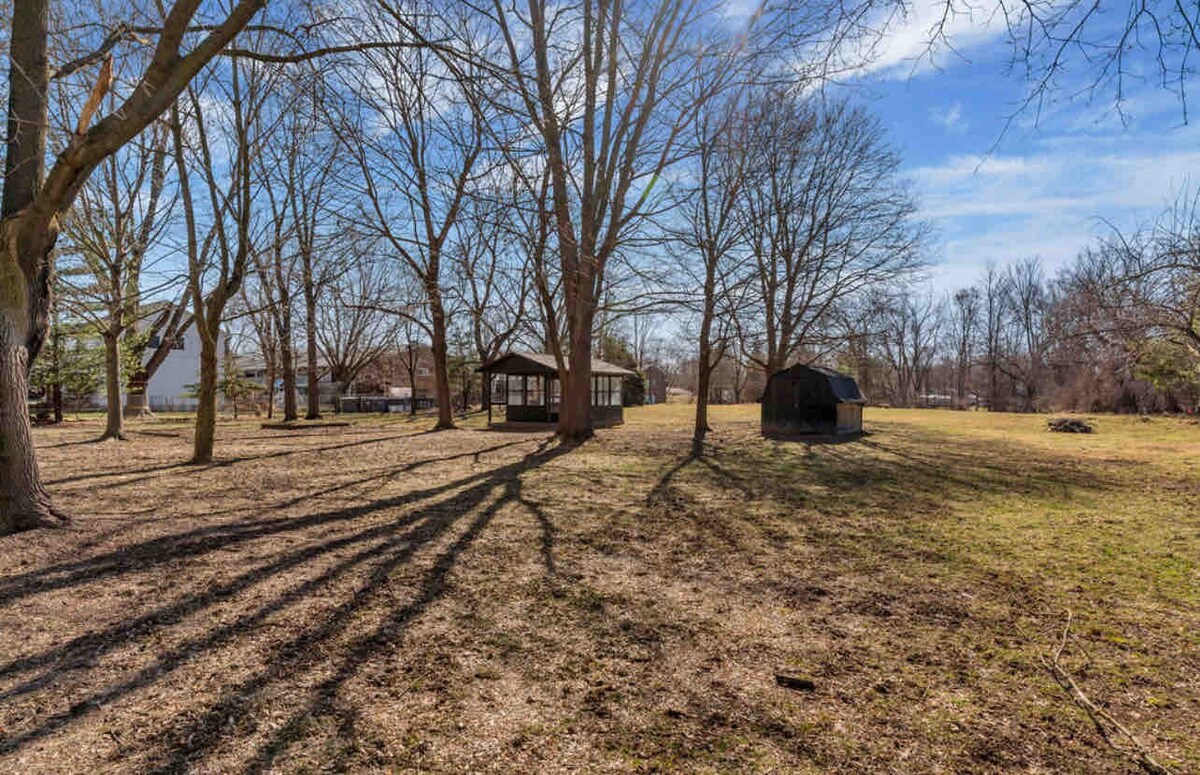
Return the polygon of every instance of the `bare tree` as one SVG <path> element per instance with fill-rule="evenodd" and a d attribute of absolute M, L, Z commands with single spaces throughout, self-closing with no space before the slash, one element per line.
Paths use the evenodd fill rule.
<path fill-rule="evenodd" d="M 955 385 L 955 398 L 958 408 L 966 407 L 971 370 L 974 363 L 974 349 L 981 308 L 981 295 L 978 289 L 973 287 L 958 290 L 950 297 L 948 321 L 948 334 L 953 349 Z"/>
<path fill-rule="evenodd" d="M 255 166 L 259 162 L 263 147 L 278 126 L 278 113 L 267 110 L 280 74 L 279 67 L 231 57 L 223 68 L 204 83 L 223 107 L 219 110 L 207 106 L 197 88 L 187 88 L 189 112 L 185 114 L 178 106 L 172 108 L 172 129 L 183 210 L 193 316 L 201 344 L 198 401 L 192 463 L 206 463 L 212 461 L 216 423 L 222 326 L 226 308 L 239 291 L 257 244 L 271 243 L 275 235 L 256 236 L 254 214 L 261 200 Z M 200 210 L 192 192 L 192 173 L 198 173 L 205 210 Z M 211 223 L 201 239 L 198 220 L 203 213 Z M 228 149 L 228 158 L 216 156 L 214 149 Z"/>
<path fill-rule="evenodd" d="M 384 282 L 385 272 L 375 262 L 367 259 L 369 244 L 358 244 L 353 241 L 346 251 L 354 251 L 343 260 L 344 271 L 328 284 L 329 303 L 321 306 L 318 315 L 317 333 L 319 345 L 327 363 L 331 379 L 342 394 L 361 372 L 381 355 L 392 340 L 395 315 L 383 314 L 393 302 L 393 290 Z"/>
<path fill-rule="evenodd" d="M 756 302 L 745 317 L 748 340 L 763 351 L 745 353 L 769 375 L 779 371 L 804 350 L 817 354 L 828 341 L 824 335 L 836 306 L 874 286 L 900 280 L 921 265 L 919 250 L 925 227 L 915 220 L 916 204 L 898 175 L 898 159 L 884 143 L 882 126 L 864 111 L 841 102 L 822 105 L 776 93 L 760 98 L 748 120 L 755 129 L 747 143 L 755 162 L 756 175 L 747 183 L 741 217 L 749 251 L 755 263 Z"/>
<path fill-rule="evenodd" d="M 287 173 L 288 166 L 278 157 L 276 149 L 294 142 L 295 136 L 282 131 L 278 142 L 267 144 L 263 149 L 264 164 L 255 166 L 262 174 L 262 189 L 269 206 L 270 216 L 269 235 L 265 243 L 252 251 L 256 269 L 260 295 L 264 304 L 264 311 L 270 316 L 274 342 L 278 351 L 282 383 L 285 423 L 298 419 L 297 394 L 297 371 L 293 328 L 295 287 L 298 277 L 297 255 L 292 249 L 293 228 L 291 208 L 288 201 L 297 195 L 293 180 Z M 281 154 L 286 158 L 289 154 L 285 151 Z M 281 167 L 283 180 L 279 180 Z"/>
<path fill-rule="evenodd" d="M 1155 331 L 1200 356 L 1200 196 L 1181 191 L 1172 206 L 1153 223 L 1125 234 L 1115 230 L 1095 247 L 1084 251 L 1072 272 L 1075 284 L 1088 295 L 1091 310 L 1096 314 L 1090 329 L 1134 335 Z"/>
<path fill-rule="evenodd" d="M 66 290 L 63 300 L 73 314 L 86 320 L 99 335 L 105 346 L 106 397 L 106 426 L 101 439 L 124 439 L 122 397 L 126 381 L 123 374 L 123 343 L 134 335 L 143 316 L 143 296 L 164 291 L 163 284 L 148 284 L 142 281 L 150 268 L 146 263 L 147 252 L 160 233 L 171 203 L 161 201 L 167 175 L 169 134 L 164 126 L 156 123 L 142 142 L 132 142 L 100 163 L 98 175 L 94 175 L 82 188 L 75 207 L 63 221 L 69 247 L 59 255 L 62 261 L 83 271 L 59 271 Z"/>
<path fill-rule="evenodd" d="M 984 348 L 988 382 L 988 407 L 992 412 L 1006 408 L 1006 403 L 1001 401 L 999 381 L 1001 375 L 1000 362 L 1002 355 L 1002 336 L 1007 324 L 1007 307 L 1004 296 L 1005 292 L 1003 274 L 993 262 L 988 262 L 982 283 L 984 336 Z"/>
<path fill-rule="evenodd" d="M 32 528 L 57 516 L 43 487 L 34 452 L 26 405 L 28 370 L 46 338 L 50 295 L 50 257 L 58 235 L 59 223 L 98 164 L 135 137 L 168 108 L 193 77 L 214 58 L 263 5 L 266 0 L 241 0 L 213 23 L 188 52 L 183 47 L 200 5 L 197 0 L 178 0 L 165 15 L 153 55 L 134 88 L 115 110 L 93 123 L 98 108 L 111 83 L 111 62 L 105 58 L 123 36 L 107 36 L 92 56 L 53 68 L 47 58 L 50 0 L 25 0 L 16 4 L 11 18 L 9 95 L 3 194 L 0 210 L 0 348 L 0 533 Z M 78 74 L 103 59 L 91 93 L 80 109 L 75 133 L 46 169 L 50 79 Z"/>
<path fill-rule="evenodd" d="M 550 208 L 550 178 L 544 172 L 529 188 L 513 187 L 514 211 L 517 217 L 519 243 L 526 254 L 532 271 L 532 281 L 536 303 L 530 317 L 527 333 L 548 353 L 562 354 L 564 340 L 568 337 L 560 268 L 555 259 L 556 233 Z"/>
<path fill-rule="evenodd" d="M 479 173 L 477 166 L 483 151 L 483 118 L 470 104 L 478 104 L 471 75 L 460 70 L 458 78 L 450 78 L 436 52 L 424 47 L 386 47 L 362 52 L 362 67 L 351 70 L 346 86 L 347 98 L 338 128 L 348 155 L 356 162 L 363 209 L 357 223 L 358 228 L 375 236 L 419 280 L 424 290 L 427 313 L 419 318 L 427 323 L 433 356 L 438 408 L 437 429 L 454 427 L 448 368 L 447 314 L 444 286 L 445 250 L 462 212 L 469 185 Z M 381 3 L 381 11 L 369 18 L 373 35 L 382 36 L 398 23 L 408 24 L 408 12 Z"/>
<path fill-rule="evenodd" d="M 421 344 L 420 340 L 421 328 L 410 317 L 402 317 L 392 332 L 392 348 L 395 352 L 399 363 L 404 372 L 410 387 L 409 404 L 409 416 L 417 416 L 417 393 L 416 389 L 419 364 L 421 360 Z"/>
<path fill-rule="evenodd" d="M 1188 85 L 1196 73 L 1195 54 L 1200 45 L 1200 17 L 1195 4 L 1170 0 L 1128 0 L 1124 3 L 1101 3 L 1094 0 L 999 0 L 989 15 L 1005 27 L 1012 50 L 1010 69 L 1022 73 L 1030 86 L 1015 114 L 1032 111 L 1039 117 L 1044 107 L 1063 97 L 1107 98 L 1121 118 L 1130 92 L 1147 85 L 1167 91 L 1178 98 L 1185 122 L 1189 116 Z M 927 31 L 930 44 L 924 55 L 932 58 L 945 51 L 953 54 L 955 42 L 950 26 L 954 19 L 981 11 L 967 0 L 942 0 L 935 21 Z M 907 5 L 900 3 L 877 4 L 881 21 L 875 28 L 881 39 L 895 22 L 903 18 Z"/>
<path fill-rule="evenodd" d="M 270 310 L 270 302 L 264 297 L 258 284 L 246 283 L 240 289 L 238 309 L 234 309 L 235 316 L 249 325 L 251 336 L 259 354 L 263 361 L 264 385 L 267 401 L 266 413 L 269 420 L 274 416 L 275 393 L 278 369 L 278 350 L 274 317 Z"/>
<path fill-rule="evenodd" d="M 1039 260 L 1032 258 L 1020 261 L 1010 266 L 1004 279 L 1005 302 L 1008 308 L 1009 324 L 1005 329 L 1003 338 L 1005 355 L 999 362 L 999 369 L 1021 387 L 1020 396 L 1023 410 L 1032 411 L 1039 408 L 1040 393 L 1046 368 L 1046 357 L 1051 344 L 1047 323 L 1053 303 Z"/>
<path fill-rule="evenodd" d="M 503 88 L 492 90 L 511 114 L 524 144 L 535 140 L 540 158 L 532 173 L 519 163 L 513 166 L 524 175 L 530 192 L 538 189 L 543 171 L 550 195 L 550 213 L 556 238 L 568 342 L 555 352 L 564 381 L 558 431 L 562 439 L 578 440 L 591 435 L 591 361 L 594 326 L 610 261 L 655 208 L 654 181 L 682 156 L 679 142 L 698 108 L 728 83 L 720 77 L 710 79 L 708 89 L 695 89 L 696 77 L 702 68 L 728 66 L 735 58 L 715 54 L 728 42 L 706 39 L 707 24 L 721 4 L 695 0 L 661 0 L 633 5 L 605 0 L 565 6 L 542 0 L 530 0 L 523 11 L 494 0 L 489 14 L 502 39 L 507 65 Z"/>
<path fill-rule="evenodd" d="M 486 190 L 477 192 L 466 204 L 461 222 L 456 229 L 449 251 L 453 259 L 453 270 L 459 304 L 466 312 L 470 321 L 469 337 L 477 359 L 485 362 L 502 354 L 528 323 L 528 309 L 534 293 L 534 277 L 530 269 L 534 256 L 524 249 L 526 241 L 520 233 L 520 221 L 512 203 L 497 192 Z"/>
<path fill-rule="evenodd" d="M 886 308 L 880 340 L 881 350 L 890 368 L 893 402 L 903 406 L 915 406 L 921 395 L 929 392 L 928 381 L 936 355 L 939 336 L 939 306 L 930 294 L 919 296 L 907 291 L 894 298 Z"/>
<path fill-rule="evenodd" d="M 285 169 L 294 234 L 300 267 L 300 277 L 304 306 L 305 348 L 308 389 L 306 419 L 318 419 L 321 414 L 319 380 L 318 299 L 328 280 L 334 264 L 321 260 L 322 249 L 329 249 L 334 236 L 323 234 L 322 229 L 328 219 L 335 188 L 334 171 L 342 159 L 336 139 L 323 130 L 320 109 L 320 83 L 313 74 L 310 81 L 303 82 L 289 112 L 284 133 L 288 138 Z"/>
<path fill-rule="evenodd" d="M 699 318 L 696 403 L 691 453 L 698 457 L 703 454 L 705 437 L 709 430 L 708 409 L 710 386 L 714 370 L 724 358 L 732 340 L 735 320 L 742 301 L 744 263 L 737 250 L 744 244 L 738 215 L 750 160 L 747 155 L 745 117 L 735 103 L 718 103 L 714 101 L 697 112 L 691 134 L 696 145 L 693 161 L 694 176 L 680 208 L 681 224 L 676 235 L 683 274 L 680 287 L 697 290 L 685 293 L 683 305 Z"/>

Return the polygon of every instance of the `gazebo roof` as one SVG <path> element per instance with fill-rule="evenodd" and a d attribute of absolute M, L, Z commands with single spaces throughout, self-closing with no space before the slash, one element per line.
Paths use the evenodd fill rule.
<path fill-rule="evenodd" d="M 476 371 L 485 373 L 558 375 L 558 370 L 556 359 L 552 354 L 529 352 L 510 352 L 481 365 Z M 597 359 L 591 359 L 591 371 L 593 375 L 622 376 L 633 375 L 634 371 Z M 567 368 L 571 368 L 568 359 Z"/>

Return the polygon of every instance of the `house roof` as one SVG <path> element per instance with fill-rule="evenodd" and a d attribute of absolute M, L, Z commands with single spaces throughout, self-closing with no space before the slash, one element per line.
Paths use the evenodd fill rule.
<path fill-rule="evenodd" d="M 509 374 L 558 374 L 557 362 L 553 354 L 529 352 L 510 352 L 483 364 L 476 370 L 480 372 L 495 372 Z M 621 376 L 634 375 L 634 371 L 597 359 L 591 359 L 591 373 L 598 375 Z M 566 367 L 570 368 L 569 358 Z"/>
<path fill-rule="evenodd" d="M 812 372 L 825 378 L 837 402 L 846 403 L 865 404 L 866 400 L 862 395 L 854 378 L 848 375 L 826 367 L 801 364 L 794 365 L 777 373 L 770 378 L 774 379 L 781 376 L 795 375 L 805 372 Z"/>

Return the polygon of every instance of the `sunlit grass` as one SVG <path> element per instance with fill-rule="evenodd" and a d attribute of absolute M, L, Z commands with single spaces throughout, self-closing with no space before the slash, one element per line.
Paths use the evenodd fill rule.
<path fill-rule="evenodd" d="M 74 529 L 10 537 L 9 576 L 0 575 L 0 626 L 17 634 L 0 642 L 0 660 L 16 666 L 0 683 L 13 697 L 0 707 L 0 725 L 9 736 L 51 730 L 0 763 L 24 771 L 151 770 L 156 763 L 188 761 L 204 771 L 242 771 L 268 748 L 278 771 L 316 770 L 331 760 L 350 770 L 859 771 L 1128 772 L 1128 762 L 1107 747 L 1038 660 L 1056 645 L 1069 609 L 1077 638 L 1065 661 L 1086 691 L 1180 772 L 1200 770 L 1200 425 L 1177 418 L 1093 417 L 1094 435 L 1051 434 L 1045 416 L 867 408 L 865 436 L 836 443 L 763 439 L 756 405 L 713 407 L 706 455 L 691 457 L 692 405 L 627 408 L 626 421 L 581 445 L 557 446 L 550 430 L 488 433 L 482 413 L 458 418 L 460 430 L 433 434 L 433 415 L 341 415 L 350 427 L 262 429 L 262 417 L 222 418 L 213 465 L 189 467 L 191 416 L 179 415 L 129 423 L 131 442 L 95 444 L 100 418 L 35 432 L 51 493 L 78 518 Z M 799 693 L 774 683 L 779 669 L 809 677 L 815 689 Z"/>

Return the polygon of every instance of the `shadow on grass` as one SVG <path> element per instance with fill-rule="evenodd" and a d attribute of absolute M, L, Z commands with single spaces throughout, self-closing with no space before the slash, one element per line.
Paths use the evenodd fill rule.
<path fill-rule="evenodd" d="M 0 587 L 0 602 L 55 589 L 84 593 L 87 584 L 155 569 L 154 580 L 188 562 L 260 539 L 224 577 L 183 589 L 167 600 L 145 603 L 117 623 L 0 665 L 5 700 L 39 701 L 47 709 L 10 725 L 0 750 L 31 756 L 52 736 L 74 729 L 97 709 L 112 703 L 114 715 L 145 708 L 146 687 L 178 706 L 125 748 L 144 769 L 265 771 L 295 767 L 291 756 L 315 754 L 329 770 L 369 769 L 372 715 L 407 680 L 385 671 L 419 666 L 424 654 L 404 647 L 441 643 L 442 625 L 425 625 L 448 614 L 452 624 L 448 643 L 486 644 L 488 635 L 539 655 L 505 667 L 527 672 L 530 687 L 559 689 L 603 663 L 606 684 L 564 701 L 558 721 L 575 725 L 581 738 L 662 758 L 668 769 L 740 769 L 746 761 L 718 758 L 725 743 L 770 752 L 771 746 L 819 769 L 846 767 L 836 752 L 840 737 L 823 726 L 799 728 L 794 713 L 780 703 L 768 672 L 732 687 L 706 668 L 726 659 L 766 672 L 795 645 L 735 632 L 715 603 L 708 614 L 692 595 L 664 594 L 679 579 L 721 606 L 821 611 L 797 626 L 816 640 L 867 621 L 875 656 L 951 659 L 905 641 L 914 621 L 953 645 L 954 631 L 968 621 L 983 637 L 1012 628 L 985 622 L 991 608 L 964 602 L 952 580 L 940 598 L 931 572 L 945 560 L 917 529 L 945 517 L 947 500 L 1013 494 L 1054 497 L 1076 489 L 1109 487 L 1089 469 L 1025 450 L 904 431 L 846 444 L 801 446 L 735 438 L 699 460 L 681 454 L 683 445 L 629 446 L 640 465 L 594 501 L 579 491 L 579 478 L 521 480 L 570 449 L 543 438 L 524 438 L 379 470 L 265 506 L 257 519 L 198 528 L 8 579 Z M 267 514 L 323 496 L 457 459 L 478 464 L 483 454 L 516 445 L 530 453 L 518 460 L 443 482 L 420 482 L 415 492 L 288 517 Z M 532 581 L 484 566 L 485 577 L 462 569 L 477 566 L 480 547 L 513 537 L 494 520 L 501 512 L 533 520 L 528 544 L 540 543 Z M 872 681 L 896 664 L 862 657 L 857 643 L 830 654 L 830 670 L 858 671 Z M 470 674 L 429 658 L 450 689 L 422 689 L 446 718 Z M 201 699 L 186 697 L 192 676 L 215 668 Z M 227 667 L 226 655 L 249 649 L 253 666 Z M 514 601 L 520 602 L 521 621 L 495 613 Z M 855 761 L 865 769 L 887 769 L 883 758 Z M 984 598 L 1006 594 L 996 586 L 969 590 Z M 126 655 L 144 650 L 153 655 L 121 668 Z M 403 766 L 394 747 L 378 765 Z M 854 696 L 874 696 L 873 683 L 861 683 Z M 834 709 L 841 700 L 830 693 L 815 700 Z M 417 731 L 438 722 L 417 712 Z M 919 706 L 921 696 L 905 694 L 895 702 Z M 630 569 L 646 570 L 644 581 L 624 577 Z M 865 734 L 889 733 L 876 723 Z M 428 610 L 449 596 L 447 609 Z M 616 433 L 599 445 L 621 443 Z"/>
<path fill-rule="evenodd" d="M 308 717 L 328 710 L 338 689 L 380 645 L 396 638 L 408 622 L 442 594 L 447 575 L 501 508 L 525 501 L 520 476 L 570 451 L 543 441 L 535 450 L 514 462 L 439 485 L 359 505 L 291 518 L 263 519 L 203 528 L 148 541 L 133 548 L 8 579 L 3 587 L 5 601 L 52 589 L 60 589 L 220 551 L 257 538 L 279 537 L 306 529 L 342 526 L 350 529 L 280 553 L 271 560 L 196 592 L 104 628 L 0 666 L 0 676 L 25 679 L 0 693 L 3 702 L 38 691 L 72 671 L 85 682 L 103 654 L 126 648 L 153 645 L 162 630 L 255 588 L 285 587 L 255 607 L 249 608 L 157 653 L 153 662 L 112 685 L 92 689 L 66 709 L 35 718 L 29 727 L 0 741 L 0 753 L 11 753 L 72 725 L 78 719 L 133 692 L 159 682 L 198 657 L 246 636 L 295 604 L 330 591 L 335 584 L 354 585 L 353 593 L 319 620 L 296 625 L 293 637 L 271 645 L 264 669 L 220 691 L 221 699 L 206 710 L 191 709 L 160 735 L 155 746 L 163 771 L 180 771 L 202 756 L 252 712 L 252 699 L 279 682 L 310 670 L 314 651 L 333 652 L 334 674 L 316 684 L 309 703 L 295 712 L 258 750 L 251 769 L 264 768 L 288 746 Z M 420 551 L 446 539 L 450 541 L 424 573 L 415 595 L 404 605 L 390 605 L 389 579 Z M 355 621 L 383 609 L 381 624 L 353 637 L 350 645 L 332 645 L 354 627 Z M 405 468 L 480 454 L 521 443 L 514 442 L 412 463 Z M 324 570 L 298 583 L 289 583 L 289 574 L 321 562 Z M 405 507 L 411 509 L 394 520 L 359 522 L 382 511 Z"/>
<path fill-rule="evenodd" d="M 0 580 L 0 605 L 47 591 L 67 588 L 184 559 L 193 559 L 213 551 L 225 550 L 254 539 L 300 531 L 331 522 L 354 519 L 377 508 L 402 505 L 437 495 L 471 479 L 455 482 L 355 508 L 295 517 L 263 519 L 217 524 L 156 538 L 93 557 L 59 564 Z M 292 497 L 257 510 L 261 513 L 281 510 L 353 487 L 391 479 L 429 465 L 470 457 L 477 463 L 482 455 L 518 445 L 523 441 L 513 441 L 478 450 L 413 461 L 384 471 Z M 209 516 L 218 516 L 224 512 L 210 512 Z M 0 665 L 0 675 L 6 670 Z"/>
<path fill-rule="evenodd" d="M 773 441 L 800 444 L 807 446 L 827 446 L 849 444 L 855 444 L 872 434 L 867 431 L 856 433 L 849 433 L 837 435 L 806 433 L 793 434 L 773 432 L 762 432 L 763 438 Z"/>
<path fill-rule="evenodd" d="M 1015 445 L 1007 446 L 957 437 L 943 440 L 930 433 L 907 430 L 834 443 L 744 440 L 722 446 L 701 457 L 682 456 L 668 460 L 646 498 L 643 514 L 652 519 L 689 522 L 721 544 L 742 546 L 746 535 L 737 529 L 743 526 L 759 529 L 775 545 L 780 525 L 762 525 L 755 509 L 731 509 L 726 501 L 713 507 L 706 492 L 730 492 L 747 504 L 759 502 L 786 509 L 780 519 L 803 538 L 807 548 L 832 561 L 835 554 L 839 561 L 907 555 L 919 562 L 940 563 L 954 547 L 939 521 L 947 515 L 947 506 L 981 499 L 1019 496 L 1051 502 L 1088 497 L 1115 485 L 1087 466 Z"/>
<path fill-rule="evenodd" d="M 45 481 L 47 487 L 103 478 L 122 477 L 119 481 L 97 485 L 92 489 L 102 489 L 131 484 L 153 478 L 151 475 L 168 471 L 180 470 L 199 471 L 223 468 L 239 464 L 257 462 L 303 454 L 335 451 L 390 441 L 411 436 L 416 434 L 398 434 L 386 436 L 373 436 L 369 438 L 320 447 L 304 447 L 274 451 L 258 455 L 246 455 L 219 459 L 210 463 L 195 465 L 185 461 L 181 462 L 130 470 L 100 471 Z M 87 443 L 99 443 L 100 439 L 94 439 Z"/>

